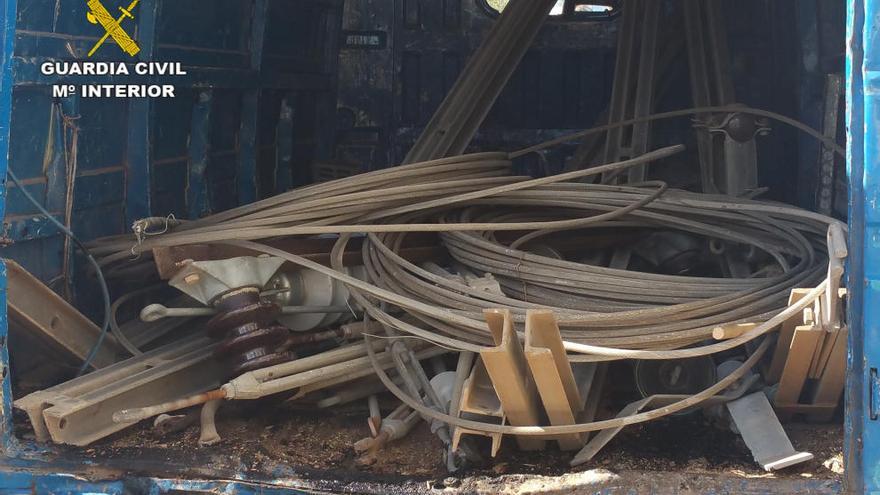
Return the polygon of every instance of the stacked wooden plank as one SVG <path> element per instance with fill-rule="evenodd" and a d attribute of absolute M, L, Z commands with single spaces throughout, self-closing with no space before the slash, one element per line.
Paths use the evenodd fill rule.
<path fill-rule="evenodd" d="M 828 235 L 829 258 L 828 285 L 824 297 L 820 297 L 800 314 L 784 323 L 780 329 L 776 350 L 766 372 L 768 383 L 778 383 L 774 404 L 780 417 L 785 419 L 797 414 L 802 414 L 812 421 L 827 421 L 832 418 L 844 390 L 847 356 L 848 327 L 841 318 L 846 290 L 840 288 L 840 281 L 844 272 L 843 261 L 847 255 L 844 234 L 839 226 L 831 226 Z M 808 293 L 808 289 L 794 289 L 788 302 L 793 305 Z"/>

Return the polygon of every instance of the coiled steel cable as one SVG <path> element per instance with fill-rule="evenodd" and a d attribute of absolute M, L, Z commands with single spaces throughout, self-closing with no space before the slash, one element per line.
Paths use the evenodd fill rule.
<path fill-rule="evenodd" d="M 673 146 L 624 162 L 537 179 L 506 176 L 510 165 L 506 154 L 484 153 L 415 164 L 304 188 L 277 197 L 186 224 L 165 235 L 147 239 L 139 249 L 198 243 L 229 243 L 292 235 L 343 233 L 334 251 L 341 254 L 351 233 L 369 233 L 363 256 L 372 283 L 361 282 L 324 267 L 318 269 L 351 286 L 354 297 L 378 322 L 455 349 L 477 350 L 489 341 L 480 311 L 492 305 L 510 307 L 520 321 L 526 309 L 547 306 L 558 313 L 570 351 L 605 347 L 627 351 L 669 351 L 705 340 L 715 325 L 744 321 L 765 322 L 783 306 L 790 288 L 818 283 L 825 257 L 821 235 L 831 219 L 790 207 L 770 203 L 665 191 L 665 185 L 656 183 L 630 187 L 566 183 L 572 180 L 640 165 L 681 152 L 683 147 Z M 672 228 L 690 233 L 754 246 L 776 259 L 782 275 L 758 279 L 699 279 L 628 272 L 550 259 L 516 248 L 552 232 L 622 225 Z M 394 253 L 407 232 L 439 232 L 452 257 L 474 271 L 495 274 L 506 294 L 482 294 L 449 278 L 440 277 L 405 262 Z M 130 257 L 130 240 L 117 239 L 99 246 L 108 263 Z M 500 245 L 491 233 L 502 230 L 523 232 L 520 238 L 509 246 Z M 409 314 L 406 322 L 384 310 L 387 305 Z M 614 357 L 618 354 L 588 351 L 583 359 Z M 665 114 L 705 113 L 706 108 Z"/>
<path fill-rule="evenodd" d="M 488 340 L 480 311 L 492 307 L 510 307 L 521 322 L 526 308 L 552 307 L 563 327 L 563 335 L 572 342 L 617 346 L 673 348 L 707 339 L 715 326 L 728 323 L 765 321 L 785 306 L 791 288 L 814 285 L 822 278 L 825 264 L 824 232 L 833 220 L 771 203 L 725 198 L 703 199 L 693 207 L 687 202 L 698 196 L 675 191 L 636 210 L 625 213 L 636 220 L 633 225 L 670 227 L 756 246 L 775 257 L 783 273 L 775 277 L 748 279 L 715 279 L 648 274 L 579 264 L 511 249 L 488 239 L 486 233 L 450 232 L 441 235 L 452 256 L 478 273 L 493 272 L 505 288 L 507 295 L 493 295 L 413 265 L 395 254 L 406 234 L 371 234 L 364 246 L 364 258 L 371 280 L 389 291 L 449 309 L 449 313 L 408 311 L 428 327 L 472 343 L 485 344 Z M 528 206 L 545 216 L 556 207 L 594 211 L 610 210 L 647 194 L 638 188 L 566 184 L 474 202 L 504 211 L 524 205 L 524 193 L 532 197 Z M 475 206 L 468 205 L 457 213 L 459 221 L 493 221 L 474 213 Z M 517 284 L 530 283 L 539 289 L 517 292 Z M 597 191 L 601 201 L 590 196 Z M 578 194 L 560 201 L 560 196 Z"/>

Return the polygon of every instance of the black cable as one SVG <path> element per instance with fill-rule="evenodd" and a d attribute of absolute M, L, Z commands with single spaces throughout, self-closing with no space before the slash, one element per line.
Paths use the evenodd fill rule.
<path fill-rule="evenodd" d="M 8 168 L 7 173 L 10 179 L 24 196 L 52 223 L 64 234 L 73 241 L 86 257 L 89 262 L 94 268 L 98 279 L 102 294 L 104 305 L 104 321 L 97 341 L 90 351 L 78 372 L 76 376 L 78 377 L 84 374 L 96 356 L 105 339 L 110 327 L 111 304 L 110 300 L 109 289 L 100 266 L 86 247 L 69 228 L 60 222 L 39 203 L 22 185 L 12 170 Z"/>

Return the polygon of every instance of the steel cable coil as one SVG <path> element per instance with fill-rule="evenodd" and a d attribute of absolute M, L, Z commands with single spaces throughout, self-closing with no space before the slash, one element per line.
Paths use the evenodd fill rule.
<path fill-rule="evenodd" d="M 694 197 L 675 190 L 645 206 L 605 221 L 616 223 L 618 219 L 649 228 L 673 228 L 752 245 L 769 253 L 779 265 L 779 275 L 762 278 L 736 279 L 688 277 L 619 270 L 561 260 L 510 248 L 493 239 L 488 232 L 448 232 L 440 235 L 453 258 L 477 273 L 492 273 L 504 289 L 504 295 L 488 293 L 410 263 L 396 254 L 406 233 L 371 234 L 363 249 L 368 273 L 375 284 L 403 298 L 414 299 L 430 305 L 433 311 L 405 310 L 428 329 L 456 340 L 479 345 L 490 344 L 481 311 L 495 307 L 510 308 L 521 324 L 527 309 L 553 308 L 568 342 L 637 349 L 672 349 L 708 339 L 714 326 L 732 323 L 766 321 L 785 307 L 791 288 L 815 286 L 824 276 L 827 256 L 824 235 L 831 219 L 801 215 L 803 210 L 755 201 L 720 200 L 689 207 L 679 199 Z M 650 194 L 644 188 L 613 187 L 621 196 L 612 200 L 609 186 L 568 184 L 529 191 L 532 197 L 544 196 L 529 206 L 540 206 L 541 216 L 562 206 L 567 214 L 575 207 L 601 213 Z M 524 205 L 519 193 L 506 197 L 494 197 L 489 204 L 467 205 L 440 216 L 457 221 L 492 221 L 478 211 L 483 207 L 512 219 L 505 211 Z M 383 319 L 391 316 L 374 304 L 373 311 Z M 602 202 L 597 204 L 590 194 L 598 191 Z M 369 299 L 360 293 L 360 304 L 370 304 Z M 575 195 L 560 203 L 560 194 Z M 770 209 L 773 213 L 755 214 L 762 208 Z M 394 305 L 393 299 L 383 299 L 384 303 Z M 520 218 L 527 223 L 532 218 L 527 215 Z M 596 222 L 592 228 L 604 226 L 604 222 Z"/>
<path fill-rule="evenodd" d="M 551 308 L 558 314 L 569 351 L 585 354 L 577 360 L 625 356 L 674 356 L 677 350 L 708 338 L 714 326 L 726 323 L 767 321 L 784 306 L 791 288 L 815 285 L 821 278 L 826 256 L 823 235 L 832 219 L 784 205 L 671 191 L 658 182 L 634 186 L 604 186 L 569 182 L 587 177 L 626 169 L 680 153 L 684 147 L 672 146 L 623 162 L 537 179 L 509 176 L 510 159 L 546 146 L 541 145 L 512 154 L 482 153 L 409 165 L 308 187 L 210 217 L 186 223 L 163 235 L 142 239 L 134 252 L 144 252 L 154 247 L 206 243 L 231 243 L 267 249 L 249 241 L 295 235 L 342 233 L 334 253 L 334 270 L 311 263 L 305 264 L 347 284 L 358 301 L 373 318 L 396 329 L 448 347 L 477 351 L 490 341 L 480 311 L 490 307 L 510 307 L 520 322 L 528 308 Z M 682 277 L 613 269 L 551 258 L 521 248 L 551 233 L 621 226 L 654 229 L 659 227 L 755 247 L 776 261 L 780 274 L 750 279 Z M 504 294 L 489 294 L 406 262 L 395 253 L 408 232 L 439 232 L 452 258 L 475 273 L 490 273 L 500 282 Z M 363 248 L 369 283 L 342 274 L 341 255 L 352 233 L 367 233 Z M 132 253 L 130 237 L 101 241 L 95 246 L 106 265 L 127 260 Z M 513 231 L 520 237 L 506 245 L 498 241 L 494 232 Z M 678 116 L 706 108 L 673 113 Z M 801 125 L 800 130 L 819 135 Z"/>

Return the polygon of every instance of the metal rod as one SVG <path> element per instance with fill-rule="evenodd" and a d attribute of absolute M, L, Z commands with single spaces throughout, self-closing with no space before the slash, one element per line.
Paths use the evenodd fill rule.
<path fill-rule="evenodd" d="M 226 398 L 226 391 L 219 389 L 186 398 L 157 405 L 141 408 L 121 410 L 113 414 L 113 421 L 116 423 L 134 423 L 151 417 L 202 404 L 215 400 Z"/>
<path fill-rule="evenodd" d="M 183 318 L 207 316 L 211 316 L 217 314 L 216 309 L 207 307 L 201 308 L 170 308 L 160 304 L 153 304 L 144 308 L 141 312 L 141 320 L 145 322 L 152 322 L 171 317 L 178 318 Z M 282 315 L 310 314 L 348 313 L 353 310 L 347 306 L 289 306 L 282 308 Z"/>

